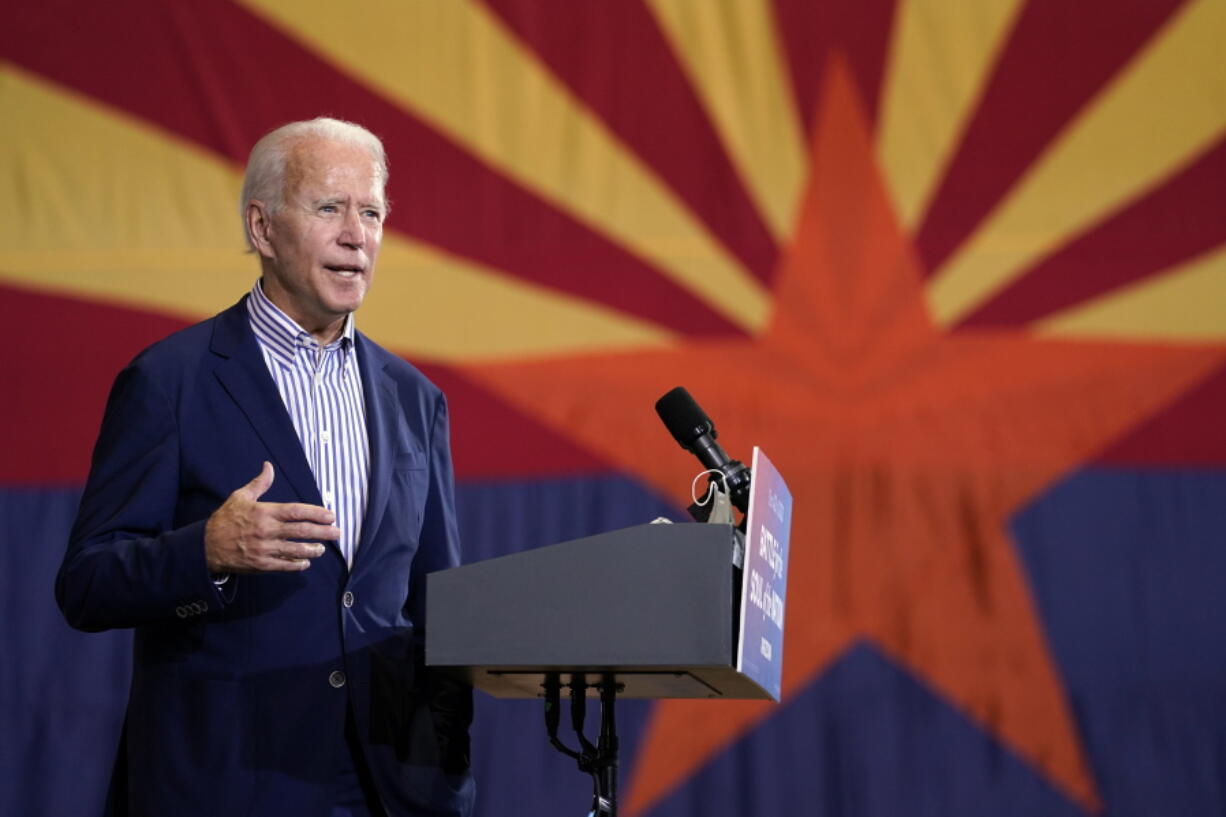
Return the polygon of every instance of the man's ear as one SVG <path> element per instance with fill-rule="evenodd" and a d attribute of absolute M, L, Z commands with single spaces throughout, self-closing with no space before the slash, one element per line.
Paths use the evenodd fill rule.
<path fill-rule="evenodd" d="M 270 240 L 272 229 L 271 214 L 266 204 L 259 199 L 252 199 L 248 203 L 245 215 L 248 233 L 255 251 L 263 257 L 271 259 L 276 257 Z"/>

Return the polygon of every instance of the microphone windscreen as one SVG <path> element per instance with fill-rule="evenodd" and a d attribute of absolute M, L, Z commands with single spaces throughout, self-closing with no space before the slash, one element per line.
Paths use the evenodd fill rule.
<path fill-rule="evenodd" d="M 717 436 L 711 420 L 684 387 L 676 387 L 660 398 L 655 405 L 657 413 L 673 437 L 685 448 L 689 449 L 700 436 L 708 434 L 713 438 Z"/>

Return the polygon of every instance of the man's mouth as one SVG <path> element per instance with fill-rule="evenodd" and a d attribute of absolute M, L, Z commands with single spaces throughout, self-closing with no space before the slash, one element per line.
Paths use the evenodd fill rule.
<path fill-rule="evenodd" d="M 365 272 L 363 268 L 357 265 L 324 265 L 324 268 L 331 272 L 337 273 L 343 277 L 349 278 L 358 276 Z"/>

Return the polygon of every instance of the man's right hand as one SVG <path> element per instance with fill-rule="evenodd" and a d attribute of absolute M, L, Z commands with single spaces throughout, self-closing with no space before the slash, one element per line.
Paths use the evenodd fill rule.
<path fill-rule="evenodd" d="M 274 473 L 270 462 L 264 462 L 261 472 L 252 481 L 236 490 L 207 520 L 204 537 L 206 559 L 210 573 L 217 574 L 304 570 L 310 566 L 310 560 L 322 555 L 325 549 L 319 541 L 337 541 L 341 531 L 333 525 L 335 514 L 327 508 L 303 503 L 274 503 L 257 501 L 273 483 Z M 306 542 L 290 540 L 315 540 Z"/>

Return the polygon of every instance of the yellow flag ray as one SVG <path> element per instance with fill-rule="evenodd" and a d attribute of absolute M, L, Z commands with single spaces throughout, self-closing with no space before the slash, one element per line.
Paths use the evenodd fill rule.
<path fill-rule="evenodd" d="M 961 249 L 937 273 L 928 285 L 929 303 L 937 320 L 946 325 L 957 321 L 1045 255 L 1168 177 L 1218 138 L 1226 126 L 1226 82 L 1219 81 L 1223 74 L 1223 39 L 1226 35 L 1226 3 L 1221 0 L 1194 0 L 1186 5 L 1098 98 L 1092 102 L 1035 164 Z"/>
<path fill-rule="evenodd" d="M 1158 276 L 1146 279 L 1093 300 L 1050 316 L 1034 325 L 1041 333 L 1054 336 L 1139 337 L 1191 342 L 1220 341 L 1226 339 L 1226 247 L 1222 247 Z"/>
<path fill-rule="evenodd" d="M 16 195 L 0 197 L 0 281 L 46 292 L 65 294 L 157 311 L 194 321 L 232 304 L 259 275 L 257 260 L 245 253 L 237 205 L 242 173 L 237 168 L 188 142 L 0 62 L 0 108 L 13 113 L 16 126 L 0 129 L 0 174 L 16 181 Z M 670 337 L 665 330 L 595 305 L 480 268 L 389 232 L 386 236 L 371 297 L 359 314 L 361 329 L 396 350 L 441 360 L 494 358 L 589 349 L 661 344 Z"/>
<path fill-rule="evenodd" d="M 238 207 L 240 177 L 228 163 L 153 126 L 124 117 L 103 106 L 7 64 L 0 64 L 0 108 L 13 114 L 12 125 L 0 130 L 0 175 L 17 181 L 17 194 L 0 197 L 0 277 L 41 290 L 147 308 L 185 318 L 207 315 L 231 304 L 255 280 L 256 263 L 245 256 Z"/>
<path fill-rule="evenodd" d="M 753 331 L 763 326 L 769 306 L 765 289 L 706 229 L 671 191 L 578 100 L 484 6 L 464 0 L 368 0 L 359 14 L 346 4 L 308 0 L 291 4 L 267 0 L 240 0 L 255 11 L 418 117 L 511 179 L 653 265 L 737 325 Z"/>
<path fill-rule="evenodd" d="M 776 239 L 781 242 L 791 237 L 800 191 L 807 173 L 807 150 L 799 116 L 794 105 L 770 6 L 766 0 L 739 0 L 735 2 L 689 2 L 685 0 L 649 0 L 648 4 L 687 71 L 724 144 Z"/>
<path fill-rule="evenodd" d="M 389 237 L 384 241 L 373 291 L 358 314 L 361 328 L 381 343 L 414 356 L 446 362 L 475 362 L 668 345 L 675 335 L 662 328 L 593 304 L 491 272 L 420 243 Z"/>
<path fill-rule="evenodd" d="M 904 0 L 898 8 L 883 95 L 878 152 L 901 224 L 910 231 L 916 227 L 982 93 L 984 84 L 1023 3 L 1019 0 L 984 0 L 974 3 L 951 3 L 944 0 Z"/>

